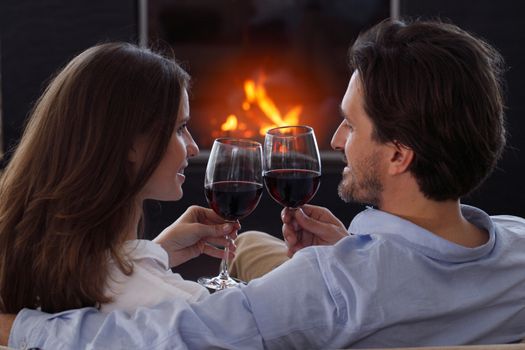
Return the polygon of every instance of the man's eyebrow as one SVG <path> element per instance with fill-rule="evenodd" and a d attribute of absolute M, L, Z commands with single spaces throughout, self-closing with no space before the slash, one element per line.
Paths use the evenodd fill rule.
<path fill-rule="evenodd" d="M 341 104 L 339 107 L 339 111 L 342 118 L 347 119 L 348 119 L 348 117 L 343 108 Z"/>
<path fill-rule="evenodd" d="M 353 120 L 347 112 L 346 113 L 342 106 L 342 104 L 339 109 L 341 116 L 347 123 L 352 124 L 354 123 Z"/>

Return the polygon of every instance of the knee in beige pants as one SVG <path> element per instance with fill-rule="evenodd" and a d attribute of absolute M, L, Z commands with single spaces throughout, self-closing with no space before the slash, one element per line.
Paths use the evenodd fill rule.
<path fill-rule="evenodd" d="M 287 248 L 284 241 L 263 232 L 255 231 L 248 231 L 239 235 L 235 242 L 237 247 L 236 254 L 230 265 L 230 274 L 235 277 L 247 282 L 255 278 L 262 276 L 280 265 L 284 262 L 288 260 L 287 253 Z"/>

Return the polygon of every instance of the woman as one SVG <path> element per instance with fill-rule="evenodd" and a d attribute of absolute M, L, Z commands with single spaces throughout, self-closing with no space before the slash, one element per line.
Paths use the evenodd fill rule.
<path fill-rule="evenodd" d="M 186 281 L 168 269 L 203 253 L 220 258 L 221 251 L 206 243 L 225 244 L 224 234 L 236 237 L 237 225 L 226 224 L 209 209 L 192 207 L 152 242 L 135 239 L 141 230 L 142 204 L 144 199 L 175 200 L 181 199 L 187 158 L 198 154 L 198 148 L 187 128 L 189 117 L 188 92 L 189 76 L 174 60 L 127 43 L 107 43 L 90 48 L 73 59 L 53 80 L 36 104 L 19 145 L 0 180 L 0 305 L 3 312 L 15 313 L 24 308 L 40 308 L 44 311 L 53 312 L 88 306 L 96 306 L 107 312 L 115 308 L 131 310 L 140 305 L 152 305 L 174 294 L 192 301 L 204 297 L 209 292 L 194 282 Z"/>

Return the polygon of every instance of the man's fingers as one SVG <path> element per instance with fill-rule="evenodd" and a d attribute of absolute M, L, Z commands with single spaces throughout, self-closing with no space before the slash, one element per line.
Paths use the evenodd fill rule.
<path fill-rule="evenodd" d="M 289 223 L 293 220 L 293 211 L 288 208 L 284 208 L 281 212 L 281 218 L 283 222 L 284 223 L 288 224 Z"/>
<path fill-rule="evenodd" d="M 327 224 L 314 219 L 313 219 L 305 213 L 302 209 L 298 209 L 296 213 L 295 214 L 295 220 L 300 227 L 314 233 L 314 234 L 318 233 L 322 233 L 325 231 L 326 227 Z"/>
<path fill-rule="evenodd" d="M 285 224 L 284 224 L 282 228 L 282 233 L 287 246 L 289 247 L 294 246 L 297 242 L 297 237 L 296 233 L 289 225 Z"/>
<path fill-rule="evenodd" d="M 311 205 L 305 205 L 300 208 L 305 215 L 313 219 L 326 223 L 333 224 L 339 226 L 344 226 L 340 220 L 336 216 L 335 217 L 331 211 L 324 207 L 317 206 Z"/>
<path fill-rule="evenodd" d="M 304 230 L 303 229 L 301 240 L 303 247 L 314 245 L 314 235 L 308 231 Z"/>
<path fill-rule="evenodd" d="M 287 256 L 290 258 L 292 258 L 295 253 L 301 249 L 305 247 L 299 244 L 298 245 L 291 247 L 290 246 L 287 252 Z"/>

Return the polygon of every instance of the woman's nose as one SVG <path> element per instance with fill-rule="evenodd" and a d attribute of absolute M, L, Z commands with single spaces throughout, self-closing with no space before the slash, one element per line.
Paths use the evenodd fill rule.
<path fill-rule="evenodd" d="M 188 157 L 193 157 L 198 155 L 199 153 L 199 148 L 198 146 L 191 135 L 189 135 L 189 142 L 187 146 L 187 151 Z"/>

